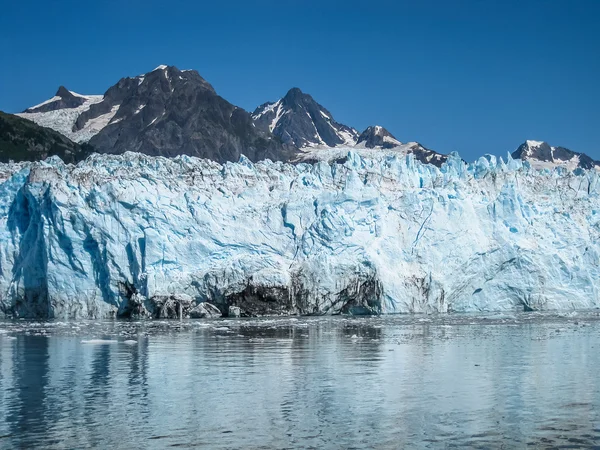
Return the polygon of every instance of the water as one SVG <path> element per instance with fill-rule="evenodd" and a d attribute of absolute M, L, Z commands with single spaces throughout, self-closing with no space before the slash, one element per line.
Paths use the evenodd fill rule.
<path fill-rule="evenodd" d="M 167 447 L 244 448 L 491 448 L 559 447 L 576 448 L 600 446 L 600 395 L 597 376 L 600 365 L 600 319 L 596 312 L 555 315 L 532 313 L 528 314 L 475 316 L 463 315 L 350 318 L 343 317 L 133 322 L 50 322 L 0 321 L 0 447 L 38 448 L 163 448 Z"/>

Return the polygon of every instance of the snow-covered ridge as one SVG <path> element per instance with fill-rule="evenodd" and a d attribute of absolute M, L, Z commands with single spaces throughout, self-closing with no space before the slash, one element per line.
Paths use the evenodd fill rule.
<path fill-rule="evenodd" d="M 38 125 L 50 128 L 55 130 L 77 143 L 83 143 L 87 142 L 105 126 L 113 118 L 114 114 L 99 121 L 90 121 L 86 126 L 79 130 L 74 130 L 74 125 L 81 114 L 89 109 L 94 104 L 100 103 L 104 97 L 103 95 L 82 95 L 69 91 L 73 95 L 84 98 L 86 101 L 79 106 L 74 108 L 62 108 L 51 111 L 39 112 L 20 113 L 15 115 L 32 121 Z M 29 109 L 34 109 L 60 99 L 60 97 L 54 97 Z"/>
<path fill-rule="evenodd" d="M 172 159 L 129 153 L 116 156 L 94 155 L 74 167 L 54 158 L 42 162 L 1 165 L 0 276 L 0 307 L 6 314 L 19 316 L 106 317 L 151 313 L 168 299 L 180 305 L 208 300 L 227 314 L 231 305 L 249 314 L 278 313 L 373 313 L 499 310 L 518 308 L 565 309 L 600 307 L 600 185 L 597 171 L 535 170 L 519 160 L 500 160 L 488 155 L 469 165 L 453 153 L 441 168 L 417 162 L 412 155 L 370 150 L 369 157 L 350 151 L 336 162 L 295 165 L 265 161 L 253 164 L 247 159 L 225 164 L 183 156 Z"/>
<path fill-rule="evenodd" d="M 53 96 L 53 97 L 49 99 L 31 107 L 28 109 L 36 109 L 40 107 L 57 101 L 61 100 L 61 97 L 59 96 Z"/>

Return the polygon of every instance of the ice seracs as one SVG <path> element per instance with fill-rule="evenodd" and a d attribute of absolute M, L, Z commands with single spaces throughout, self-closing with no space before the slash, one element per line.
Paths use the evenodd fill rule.
<path fill-rule="evenodd" d="M 242 156 L 239 162 L 222 164 L 183 155 L 172 159 L 127 152 L 121 155 L 93 155 L 77 165 L 64 165 L 57 157 L 36 163 L 0 164 L 0 209 L 0 310 L 7 316 L 83 318 L 144 316 L 163 317 L 210 302 L 224 314 L 358 314 L 535 309 L 569 310 L 600 307 L 600 174 L 594 170 L 535 170 L 522 160 L 487 156 L 469 165 L 452 153 L 440 167 L 419 162 L 413 153 L 364 148 L 349 151 L 339 160 L 296 165 L 266 161 L 254 163 Z"/>

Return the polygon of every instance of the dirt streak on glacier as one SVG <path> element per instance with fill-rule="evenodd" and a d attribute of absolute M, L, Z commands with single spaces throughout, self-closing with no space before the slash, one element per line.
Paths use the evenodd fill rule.
<path fill-rule="evenodd" d="M 359 153 L 350 150 L 342 161 L 295 165 L 266 161 L 254 163 L 245 158 L 225 165 L 185 156 L 170 159 L 131 153 L 120 155 L 93 155 L 77 165 L 66 165 L 56 157 L 42 162 L 0 165 L 1 188 L 0 259 L 0 309 L 5 316 L 78 318 L 215 316 L 214 304 L 223 315 L 304 314 L 364 314 L 525 309 L 584 309 L 598 307 L 600 228 L 599 177 L 597 171 L 535 170 L 520 161 L 487 156 L 467 165 L 454 153 L 441 168 L 415 161 L 414 156 L 374 151 Z"/>

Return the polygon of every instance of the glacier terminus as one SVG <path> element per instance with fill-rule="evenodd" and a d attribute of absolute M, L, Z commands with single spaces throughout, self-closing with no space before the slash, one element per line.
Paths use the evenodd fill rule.
<path fill-rule="evenodd" d="M 74 318 L 246 316 L 292 314 L 367 314 L 493 311 L 516 309 L 562 310 L 597 308 L 600 304 L 600 224 L 599 173 L 595 170 L 558 168 L 538 170 L 521 160 L 488 156 L 468 164 L 454 153 L 439 167 L 417 161 L 414 155 L 400 151 L 341 148 L 337 157 L 311 163 L 253 162 L 242 156 L 238 162 L 221 163 L 188 156 L 168 158 L 129 152 L 119 155 L 94 154 L 76 165 L 63 163 L 59 158 L 0 165 L 2 221 L 0 225 L 0 309 L 6 317 Z"/>

